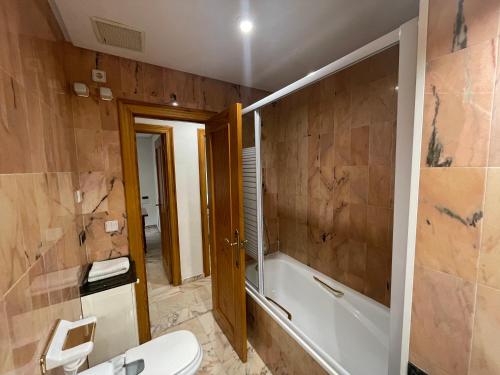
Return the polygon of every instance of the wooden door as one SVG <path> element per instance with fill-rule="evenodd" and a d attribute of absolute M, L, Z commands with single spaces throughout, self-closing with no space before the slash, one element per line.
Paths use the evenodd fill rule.
<path fill-rule="evenodd" d="M 169 209 L 168 188 L 168 173 L 166 173 L 166 156 L 165 143 L 162 134 L 155 142 L 156 170 L 157 168 L 158 198 L 158 203 L 160 223 L 162 250 L 162 261 L 163 267 L 169 282 L 172 283 L 172 264 L 171 260 L 172 244 L 172 238 Z"/>
<path fill-rule="evenodd" d="M 243 219 L 242 173 L 241 155 L 242 151 L 242 125 L 241 104 L 235 104 L 206 122 L 206 141 L 208 165 L 209 206 L 210 214 L 210 233 L 213 313 L 217 322 L 242 361 L 246 362 L 247 352 L 246 319 L 245 312 L 245 269 Z"/>

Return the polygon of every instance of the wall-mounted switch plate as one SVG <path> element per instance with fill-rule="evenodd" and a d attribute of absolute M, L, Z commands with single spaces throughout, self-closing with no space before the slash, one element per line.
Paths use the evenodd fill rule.
<path fill-rule="evenodd" d="M 113 220 L 111 221 L 106 221 L 105 224 L 105 232 L 109 233 L 116 232 L 119 230 L 118 220 Z"/>
<path fill-rule="evenodd" d="M 106 83 L 106 72 L 101 70 L 96 69 L 92 69 L 92 79 L 94 82 L 105 83 Z"/>

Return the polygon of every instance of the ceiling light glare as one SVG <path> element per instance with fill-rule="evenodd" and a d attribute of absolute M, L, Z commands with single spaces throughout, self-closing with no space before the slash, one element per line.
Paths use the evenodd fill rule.
<path fill-rule="evenodd" d="M 253 22 L 247 19 L 243 19 L 245 20 L 241 20 L 239 26 L 242 33 L 247 34 L 251 32 L 253 28 Z"/>

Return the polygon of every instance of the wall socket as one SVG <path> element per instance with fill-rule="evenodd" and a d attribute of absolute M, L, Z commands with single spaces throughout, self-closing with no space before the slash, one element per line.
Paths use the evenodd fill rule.
<path fill-rule="evenodd" d="M 92 79 L 94 82 L 105 83 L 106 83 L 106 72 L 101 70 L 96 69 L 92 69 Z"/>

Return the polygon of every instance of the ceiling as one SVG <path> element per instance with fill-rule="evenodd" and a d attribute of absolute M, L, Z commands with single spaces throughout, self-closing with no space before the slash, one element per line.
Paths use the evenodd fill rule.
<path fill-rule="evenodd" d="M 418 12 L 418 0 L 154 0 L 50 0 L 66 36 L 74 45 L 217 79 L 267 90 L 274 91 L 337 59 L 371 41 L 395 29 L 404 22 L 416 16 Z M 145 32 L 145 52 L 136 52 L 100 44 L 97 40 L 89 17 L 99 17 L 121 23 Z M 238 28 L 239 20 L 243 17 L 250 17 L 254 23 L 254 30 L 248 35 L 243 35 Z"/>

